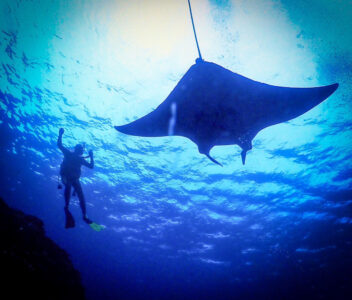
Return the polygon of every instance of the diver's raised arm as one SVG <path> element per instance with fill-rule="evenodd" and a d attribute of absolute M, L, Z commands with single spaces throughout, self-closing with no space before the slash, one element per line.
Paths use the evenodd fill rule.
<path fill-rule="evenodd" d="M 58 147 L 64 154 L 68 152 L 68 151 L 62 144 L 62 137 L 64 133 L 64 129 L 62 128 L 60 128 L 59 133 L 58 139 L 57 141 L 57 145 Z"/>

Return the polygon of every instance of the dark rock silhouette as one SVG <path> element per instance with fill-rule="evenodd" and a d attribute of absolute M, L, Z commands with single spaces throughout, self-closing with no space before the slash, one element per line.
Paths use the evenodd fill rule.
<path fill-rule="evenodd" d="M 10 208 L 0 197 L 0 232 L 1 236 L 0 251 L 0 262 L 2 277 L 1 284 L 2 288 L 1 295 L 7 295 L 8 299 L 34 299 L 38 300 L 85 299 L 83 286 L 82 286 L 79 272 L 75 270 L 71 262 L 67 253 L 56 245 L 52 240 L 45 236 L 44 226 L 41 220 L 33 216 L 27 215 L 17 210 Z"/>

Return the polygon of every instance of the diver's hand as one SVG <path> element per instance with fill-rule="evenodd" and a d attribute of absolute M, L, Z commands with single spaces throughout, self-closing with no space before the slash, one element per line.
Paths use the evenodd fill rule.
<path fill-rule="evenodd" d="M 62 128 L 60 128 L 59 133 L 59 135 L 63 135 L 64 133 L 64 129 Z"/>
<path fill-rule="evenodd" d="M 89 155 L 92 159 L 93 155 L 93 151 L 91 149 L 89 152 Z"/>

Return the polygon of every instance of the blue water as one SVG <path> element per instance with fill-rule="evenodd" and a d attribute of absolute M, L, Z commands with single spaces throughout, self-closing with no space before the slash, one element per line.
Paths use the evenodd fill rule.
<path fill-rule="evenodd" d="M 152 111 L 163 101 L 197 57 L 186 1 L 121 1 L 29 1 L 1 0 L 0 5 L 0 194 L 10 205 L 42 219 L 48 235 L 69 253 L 75 267 L 80 271 L 88 299 L 304 299 L 348 299 L 352 294 L 352 107 L 351 102 L 352 82 L 352 6 L 350 1 L 235 1 L 193 0 L 192 5 L 200 45 L 204 58 L 252 79 L 274 85 L 308 87 L 339 83 L 340 87 L 331 97 L 307 113 L 289 122 L 270 127 L 257 134 L 243 167 L 238 146 L 215 147 L 210 154 L 225 166 L 217 166 L 199 153 L 195 144 L 181 137 L 145 138 L 123 135 L 112 127 L 128 123 Z M 77 225 L 75 229 L 65 230 L 62 190 L 56 189 L 62 154 L 55 146 L 59 127 L 65 128 L 64 145 L 71 148 L 78 142 L 86 144 L 86 151 L 93 149 L 95 156 L 95 169 L 83 169 L 81 182 L 87 199 L 88 216 L 106 228 L 96 233 L 82 221 L 77 197 L 70 201 Z"/>

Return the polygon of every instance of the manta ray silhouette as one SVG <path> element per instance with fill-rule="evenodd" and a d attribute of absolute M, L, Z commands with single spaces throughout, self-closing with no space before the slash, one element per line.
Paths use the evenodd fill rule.
<path fill-rule="evenodd" d="M 216 64 L 198 59 L 196 64 L 192 65 L 169 95 L 154 111 L 135 121 L 122 126 L 114 126 L 117 130 L 125 134 L 146 137 L 160 137 L 170 135 L 183 136 L 193 141 L 198 147 L 199 152 L 206 155 L 214 163 L 222 165 L 209 155 L 210 150 L 217 145 L 238 145 L 242 148 L 241 157 L 244 165 L 247 151 L 252 149 L 252 141 L 259 131 L 269 126 L 288 121 L 301 115 L 313 108 L 327 98 L 338 88 L 338 84 L 311 88 L 293 88 L 273 86 L 252 80 L 230 71 Z"/>

